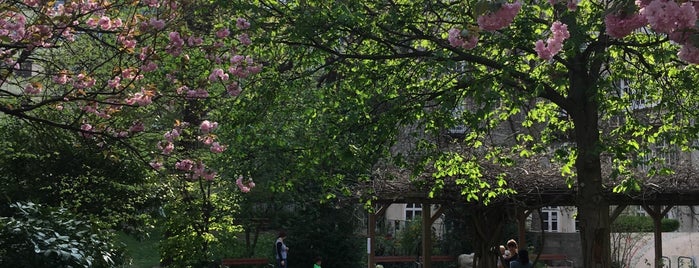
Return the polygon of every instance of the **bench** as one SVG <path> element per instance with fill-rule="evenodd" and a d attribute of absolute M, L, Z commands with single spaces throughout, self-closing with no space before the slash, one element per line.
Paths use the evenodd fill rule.
<path fill-rule="evenodd" d="M 240 258 L 236 259 L 221 259 L 221 264 L 223 267 L 236 266 L 248 265 L 249 266 L 266 266 L 270 264 L 267 258 Z"/>
<path fill-rule="evenodd" d="M 537 262 L 539 262 L 544 263 L 548 265 L 548 267 L 573 267 L 573 261 L 569 259 L 566 255 L 560 254 L 542 254 L 538 256 Z"/>
<path fill-rule="evenodd" d="M 417 261 L 417 256 L 375 256 L 373 260 L 377 263 L 392 263 L 409 262 L 413 262 Z M 447 262 L 456 261 L 456 257 L 452 256 L 440 255 L 435 256 L 431 256 L 432 262 Z M 420 261 L 422 261 L 422 257 L 420 257 Z"/>

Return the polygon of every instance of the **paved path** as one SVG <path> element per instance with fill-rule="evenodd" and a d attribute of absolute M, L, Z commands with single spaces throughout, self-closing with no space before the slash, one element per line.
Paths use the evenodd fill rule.
<path fill-rule="evenodd" d="M 690 266 L 686 262 L 684 266 L 678 266 L 678 256 L 681 256 L 693 258 L 696 265 L 699 265 L 699 233 L 684 233 L 674 232 L 670 233 L 662 233 L 663 255 L 670 257 L 671 263 L 670 268 L 689 268 Z M 654 245 L 653 234 L 648 234 L 648 237 L 642 239 L 645 243 L 640 244 L 637 251 L 632 256 L 630 267 L 639 268 L 652 267 L 654 256 Z"/>

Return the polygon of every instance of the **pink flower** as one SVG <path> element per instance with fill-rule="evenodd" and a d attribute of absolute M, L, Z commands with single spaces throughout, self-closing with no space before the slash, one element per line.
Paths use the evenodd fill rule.
<path fill-rule="evenodd" d="M 129 128 L 129 132 L 136 133 L 144 131 L 145 128 L 142 122 L 138 121 L 136 122 L 134 122 L 132 126 Z"/>
<path fill-rule="evenodd" d="M 144 89 L 141 89 L 141 92 L 135 93 L 132 97 L 125 100 L 126 104 L 131 105 L 145 106 L 151 104 L 152 102 L 152 96 L 154 95 L 152 91 Z"/>
<path fill-rule="evenodd" d="M 506 3 L 502 4 L 500 8 L 494 12 L 487 12 L 484 14 L 478 16 L 477 21 L 480 28 L 487 31 L 493 31 L 501 29 L 511 24 L 514 19 L 521 9 L 522 4 L 518 0 L 514 3 Z"/>
<path fill-rule="evenodd" d="M 87 25 L 92 28 L 96 28 L 99 24 L 99 19 L 95 18 L 89 18 L 86 22 Z"/>
<path fill-rule="evenodd" d="M 176 162 L 175 167 L 178 170 L 187 171 L 191 171 L 194 167 L 194 163 L 193 161 L 189 159 L 187 159 L 180 161 Z"/>
<path fill-rule="evenodd" d="M 202 88 L 198 88 L 200 89 L 192 90 L 188 90 L 186 93 L 186 98 L 191 99 L 202 99 L 210 97 L 208 91 Z"/>
<path fill-rule="evenodd" d="M 242 30 L 247 29 L 250 27 L 250 24 L 246 19 L 242 18 L 237 18 L 236 22 L 236 26 L 237 28 Z"/>
<path fill-rule="evenodd" d="M 207 181 L 213 181 L 217 174 L 216 172 L 207 172 L 202 175 L 202 177 Z"/>
<path fill-rule="evenodd" d="M 66 71 L 61 71 L 60 73 L 53 77 L 53 81 L 59 84 L 64 85 L 70 80 Z"/>
<path fill-rule="evenodd" d="M 229 95 L 232 96 L 238 96 L 242 91 L 238 83 L 236 82 L 232 82 L 226 86 L 226 90 Z"/>
<path fill-rule="evenodd" d="M 117 76 L 107 82 L 108 86 L 111 88 L 118 88 L 120 85 L 121 78 Z"/>
<path fill-rule="evenodd" d="M 118 40 L 126 49 L 133 49 L 135 48 L 137 43 L 136 40 L 131 37 L 120 36 L 119 35 Z"/>
<path fill-rule="evenodd" d="M 224 28 L 220 29 L 215 33 L 216 37 L 220 38 L 224 38 L 229 36 L 230 34 L 230 32 L 228 28 Z"/>
<path fill-rule="evenodd" d="M 159 148 L 161 149 L 162 154 L 167 155 L 168 155 L 174 151 L 174 144 L 171 142 L 167 142 L 164 146 L 161 144 L 159 144 Z"/>
<path fill-rule="evenodd" d="M 107 30 L 111 29 L 112 26 L 110 18 L 105 16 L 102 16 L 97 22 L 103 30 Z"/>
<path fill-rule="evenodd" d="M 111 21 L 112 25 L 112 29 L 118 28 L 122 26 L 123 26 L 123 20 L 122 22 L 121 18 L 116 18 L 118 19 L 115 19 Z"/>
<path fill-rule="evenodd" d="M 255 187 L 255 186 L 254 182 L 250 179 L 247 183 L 243 183 L 243 176 L 241 175 L 237 178 L 236 183 L 236 184 L 241 191 L 245 193 L 249 192 L 251 189 Z"/>
<path fill-rule="evenodd" d="M 219 77 L 222 81 L 226 81 L 229 79 L 229 75 L 219 68 L 217 68 L 209 75 L 208 79 L 213 82 L 218 81 Z"/>
<path fill-rule="evenodd" d="M 623 15 L 619 15 L 612 13 L 605 15 L 605 22 L 607 33 L 609 36 L 620 39 L 628 35 L 637 29 L 642 27 L 648 23 L 645 17 L 639 14 Z"/>
<path fill-rule="evenodd" d="M 160 1 L 158 0 L 142 0 L 144 4 L 148 5 L 150 7 L 159 7 L 160 5 Z"/>
<path fill-rule="evenodd" d="M 237 54 L 230 58 L 230 63 L 233 64 L 237 64 L 243 62 L 245 59 L 245 57 L 241 55 L 237 55 Z"/>
<path fill-rule="evenodd" d="M 200 125 L 200 131 L 203 133 L 208 133 L 212 131 L 218 127 L 218 123 L 216 122 L 212 122 L 208 120 L 204 120 Z"/>
<path fill-rule="evenodd" d="M 477 33 L 465 30 L 461 30 L 453 28 L 448 31 L 448 39 L 449 43 L 454 47 L 461 47 L 465 49 L 471 49 L 476 46 L 478 41 L 478 37 Z"/>
<path fill-rule="evenodd" d="M 645 17 L 652 28 L 654 30 L 662 33 L 669 34 L 679 29 L 684 29 L 693 27 L 697 19 L 697 15 L 691 1 L 678 5 L 675 1 L 661 0 L 653 0 L 646 6 L 640 9 L 639 13 Z"/>
<path fill-rule="evenodd" d="M 221 153 L 226 150 L 226 147 L 220 144 L 218 143 L 220 142 L 215 142 L 211 145 L 210 150 L 213 153 Z"/>
<path fill-rule="evenodd" d="M 570 35 L 567 29 L 567 25 L 560 22 L 561 21 L 557 21 L 552 24 L 551 29 L 552 37 L 549 38 L 545 44 L 543 40 L 539 40 L 535 43 L 535 47 L 534 49 L 539 57 L 543 59 L 548 60 L 552 59 L 562 48 L 562 44 L 564 40 L 570 37 Z"/>
<path fill-rule="evenodd" d="M 89 123 L 86 123 L 82 124 L 80 129 L 82 130 L 81 135 L 86 138 L 88 138 L 93 137 L 91 136 L 93 135 L 88 132 L 92 132 L 93 128 L 92 125 L 88 124 Z"/>
<path fill-rule="evenodd" d="M 203 43 L 203 39 L 200 37 L 198 37 L 190 36 L 187 41 L 188 45 L 191 46 L 195 46 L 199 45 Z"/>
<path fill-rule="evenodd" d="M 158 169 L 162 169 L 163 165 L 162 162 L 156 161 L 151 161 L 149 164 L 152 168 L 158 170 Z"/>
<path fill-rule="evenodd" d="M 83 89 L 90 88 L 97 82 L 91 77 L 81 73 L 76 78 L 73 82 L 73 86 L 78 89 Z"/>
<path fill-rule="evenodd" d="M 167 141 L 172 142 L 180 136 L 179 130 L 177 129 L 172 129 L 164 134 L 164 137 Z"/>
<path fill-rule="evenodd" d="M 39 0 L 24 0 L 24 4 L 32 7 L 37 7 L 39 3 Z"/>
<path fill-rule="evenodd" d="M 678 53 L 678 57 L 682 60 L 692 64 L 699 64 L 699 48 L 691 44 L 684 44 Z"/>
<path fill-rule="evenodd" d="M 155 18 L 151 18 L 148 24 L 152 27 L 157 30 L 160 30 L 164 28 L 165 26 L 165 21 Z"/>
<path fill-rule="evenodd" d="M 184 41 L 181 37 L 179 32 L 174 32 L 174 31 L 169 33 L 170 44 L 169 45 L 167 49 L 167 52 L 171 54 L 171 55 L 178 56 L 181 54 L 182 50 L 182 46 L 184 45 Z"/>
<path fill-rule="evenodd" d="M 142 66 L 141 70 L 144 72 L 151 72 L 157 69 L 158 67 L 158 66 L 155 62 L 151 61 L 149 61 L 143 66 Z"/>
<path fill-rule="evenodd" d="M 24 89 L 24 91 L 25 93 L 35 95 L 41 93 L 42 89 L 43 88 L 39 85 L 36 85 L 36 86 L 30 83 Z"/>
<path fill-rule="evenodd" d="M 238 34 L 238 39 L 241 44 L 246 45 L 251 45 L 252 43 L 252 42 L 248 35 L 244 33 L 239 35 Z"/>

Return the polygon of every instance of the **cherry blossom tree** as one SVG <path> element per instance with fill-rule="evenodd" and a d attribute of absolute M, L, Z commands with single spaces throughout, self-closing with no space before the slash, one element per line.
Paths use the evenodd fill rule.
<path fill-rule="evenodd" d="M 238 16 L 236 7 L 208 1 L 117 0 L 113 1 L 83 0 L 73 1 L 11 0 L 0 2 L 0 113 L 5 116 L 75 131 L 83 138 L 83 142 L 95 143 L 104 149 L 127 148 L 137 157 L 150 164 L 153 170 L 174 179 L 178 185 L 173 192 L 180 195 L 179 201 L 198 199 L 188 209 L 198 209 L 197 223 L 191 226 L 200 237 L 210 234 L 213 207 L 211 200 L 216 193 L 210 189 L 215 180 L 232 181 L 239 178 L 220 178 L 218 171 L 210 167 L 209 161 L 227 149 L 228 145 L 215 134 L 222 123 L 213 109 L 232 109 L 237 98 L 263 66 L 247 51 L 252 42 L 248 32 L 251 25 L 246 18 Z M 237 184 L 242 192 L 249 192 L 255 185 L 249 178 L 240 178 Z"/>

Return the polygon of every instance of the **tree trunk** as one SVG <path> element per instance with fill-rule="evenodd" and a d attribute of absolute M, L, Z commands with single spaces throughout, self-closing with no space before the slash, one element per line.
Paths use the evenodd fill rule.
<path fill-rule="evenodd" d="M 607 268 L 611 267 L 610 216 L 609 202 L 604 195 L 603 178 L 602 180 L 599 144 L 599 136 L 596 125 L 597 121 L 595 112 L 594 127 L 589 128 L 581 127 L 576 123 L 576 139 L 578 143 L 578 153 L 576 161 L 576 167 L 578 179 L 578 191 L 576 199 L 578 211 L 583 258 L 583 267 L 590 268 L 600 267 Z"/>
<path fill-rule="evenodd" d="M 494 206 L 487 206 L 489 207 L 478 208 L 474 209 L 474 214 L 473 221 L 476 239 L 474 239 L 474 248 L 475 252 L 474 259 L 474 267 L 481 268 L 497 268 L 496 263 L 498 254 L 494 253 L 494 249 L 502 243 L 502 228 L 506 219 L 505 208 Z"/>
<path fill-rule="evenodd" d="M 566 109 L 572 117 L 575 130 L 575 138 L 577 153 L 575 161 L 575 167 L 577 174 L 577 193 L 576 200 L 580 225 L 580 232 L 583 255 L 583 267 L 590 268 L 611 268 L 611 258 L 610 211 L 609 202 L 604 194 L 605 190 L 602 176 L 601 153 L 603 149 L 600 138 L 599 129 L 599 105 L 597 97 L 598 88 L 594 85 L 595 77 L 588 76 L 582 60 L 575 67 L 570 69 L 570 89 L 567 101 L 562 107 Z"/>

